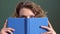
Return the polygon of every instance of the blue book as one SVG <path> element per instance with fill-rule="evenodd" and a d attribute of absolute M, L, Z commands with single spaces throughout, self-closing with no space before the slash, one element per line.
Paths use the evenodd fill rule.
<path fill-rule="evenodd" d="M 16 30 L 12 33 L 15 34 L 40 34 L 47 31 L 48 30 L 46 30 L 42 28 L 39 27 L 42 26 L 48 26 L 48 18 L 46 17 L 42 18 L 8 18 L 8 22 L 7 27 L 10 27 L 15 29 Z"/>

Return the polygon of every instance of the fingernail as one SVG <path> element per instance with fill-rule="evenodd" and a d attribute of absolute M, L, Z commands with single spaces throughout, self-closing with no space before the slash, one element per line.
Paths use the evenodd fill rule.
<path fill-rule="evenodd" d="M 40 26 L 43 27 L 45 26 Z"/>
<path fill-rule="evenodd" d="M 15 32 L 15 29 L 14 30 Z"/>
<path fill-rule="evenodd" d="M 40 26 L 40 28 L 42 27 L 44 26 Z"/>

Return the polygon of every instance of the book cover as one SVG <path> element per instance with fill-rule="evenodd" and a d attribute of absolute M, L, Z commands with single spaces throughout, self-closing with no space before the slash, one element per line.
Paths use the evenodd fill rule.
<path fill-rule="evenodd" d="M 40 34 L 47 31 L 47 30 L 40 28 L 40 26 L 48 26 L 48 18 L 46 17 L 44 18 L 8 18 L 8 22 L 7 26 L 15 29 L 15 33 L 14 31 L 13 34 Z"/>
<path fill-rule="evenodd" d="M 8 18 L 8 22 L 7 27 L 15 29 L 16 30 L 12 33 L 15 34 L 25 34 L 25 27 L 24 22 L 25 24 L 25 18 Z"/>
<path fill-rule="evenodd" d="M 26 33 L 31 34 L 39 34 L 43 33 L 47 31 L 46 29 L 42 29 L 41 26 L 48 26 L 48 18 L 31 18 L 27 19 L 27 21 L 28 25 L 27 23 L 28 27 L 27 25 L 28 31 L 27 29 L 28 32 Z"/>

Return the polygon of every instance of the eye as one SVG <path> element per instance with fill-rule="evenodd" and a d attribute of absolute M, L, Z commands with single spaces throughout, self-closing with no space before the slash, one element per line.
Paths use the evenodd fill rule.
<path fill-rule="evenodd" d="M 21 18 L 27 18 L 27 16 L 23 15 L 21 16 L 19 17 Z M 28 17 L 33 18 L 36 17 L 32 15 Z"/>
<path fill-rule="evenodd" d="M 34 18 L 36 16 L 31 15 L 33 16 L 30 16 L 30 18 Z"/>
<path fill-rule="evenodd" d="M 26 16 L 20 16 L 20 18 L 26 18 Z"/>

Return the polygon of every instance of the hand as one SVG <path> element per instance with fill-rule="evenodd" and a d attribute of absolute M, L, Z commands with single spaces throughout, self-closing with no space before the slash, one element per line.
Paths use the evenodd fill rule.
<path fill-rule="evenodd" d="M 11 33 L 12 34 L 14 33 L 11 31 L 16 31 L 12 28 L 8 28 L 6 27 L 7 23 L 7 19 L 6 21 L 3 28 L 2 28 L 0 33 L 3 34 L 9 34 L 7 32 Z"/>
<path fill-rule="evenodd" d="M 16 31 L 14 29 L 11 28 L 2 28 L 1 31 L 2 34 L 8 34 L 7 32 L 9 32 L 10 33 L 13 34 L 13 32 L 12 31 Z M 11 30 L 12 30 L 12 31 Z"/>
<path fill-rule="evenodd" d="M 52 27 L 50 23 L 51 22 L 48 22 L 49 26 L 48 27 L 46 26 L 40 26 L 43 28 L 48 30 L 48 32 L 41 33 L 44 34 L 56 34 L 56 33 Z"/>

